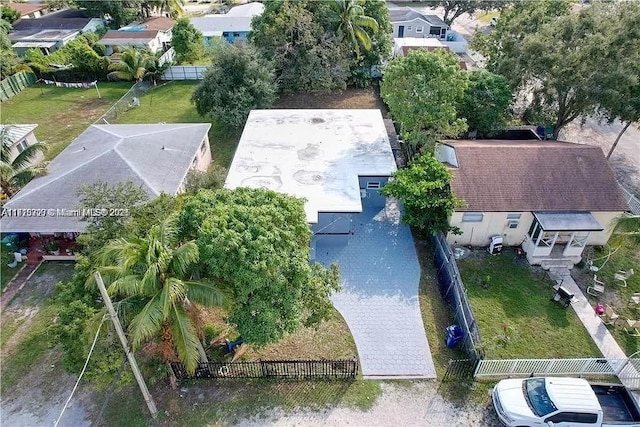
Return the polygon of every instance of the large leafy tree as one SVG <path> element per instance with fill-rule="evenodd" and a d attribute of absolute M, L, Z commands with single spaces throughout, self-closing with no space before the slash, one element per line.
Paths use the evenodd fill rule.
<path fill-rule="evenodd" d="M 2 19 L 6 21 L 10 24 L 12 24 L 17 20 L 20 18 L 20 13 L 16 10 L 12 8 L 9 6 L 4 5 L 0 5 L 0 19 Z"/>
<path fill-rule="evenodd" d="M 430 52 L 422 50 L 412 50 L 407 56 L 393 59 L 385 69 L 381 87 L 381 96 L 389 107 L 391 115 L 400 126 L 403 134 L 424 133 L 437 137 L 446 136 L 456 136 L 466 129 L 465 121 L 457 117 L 456 107 L 461 100 L 468 83 L 467 75 L 460 69 L 456 56 L 443 50 L 438 50 Z"/>
<path fill-rule="evenodd" d="M 358 59 L 361 59 L 361 47 L 366 51 L 372 50 L 372 40 L 367 30 L 373 33 L 377 32 L 379 28 L 378 22 L 373 18 L 366 15 L 365 10 L 360 1 L 356 0 L 336 0 L 332 3 L 332 8 L 335 14 L 334 19 L 334 25 L 338 35 L 342 39 L 348 40 Z"/>
<path fill-rule="evenodd" d="M 42 163 L 36 165 L 32 162 L 45 151 L 47 147 L 45 143 L 38 143 L 30 145 L 20 152 L 15 155 L 15 150 L 9 149 L 13 142 L 10 137 L 12 125 L 5 125 L 0 130 L 0 187 L 3 193 L 11 197 L 23 186 L 33 178 L 46 173 L 46 165 Z"/>
<path fill-rule="evenodd" d="M 512 93 L 504 76 L 497 75 L 484 70 L 474 70 L 469 73 L 469 85 L 458 107 L 458 115 L 466 120 L 469 130 L 477 132 L 479 137 L 489 137 L 495 132 L 504 128 L 512 100 Z"/>
<path fill-rule="evenodd" d="M 106 14 L 111 17 L 113 27 L 118 28 L 133 21 L 142 17 L 141 14 L 142 7 L 145 2 L 144 0 L 102 0 L 98 1 L 90 0 L 76 0 L 77 6 L 85 9 L 90 16 L 104 18 Z"/>
<path fill-rule="evenodd" d="M 161 344 L 166 348 L 174 348 L 179 359 L 189 372 L 193 373 L 202 357 L 203 352 L 198 331 L 200 321 L 196 304 L 207 306 L 216 306 L 221 304 L 224 296 L 219 283 L 197 278 L 195 268 L 200 258 L 197 244 L 192 241 L 182 242 L 178 240 L 177 229 L 173 218 L 169 218 L 161 224 L 153 227 L 145 238 L 121 238 L 107 244 L 101 251 L 99 257 L 102 267 L 98 268 L 107 281 L 109 294 L 124 298 L 133 298 L 141 302 L 142 307 L 132 319 L 128 327 L 133 349 L 139 348 L 144 343 L 161 339 Z"/>
<path fill-rule="evenodd" d="M 285 334 L 293 332 L 302 325 L 313 326 L 329 316 L 331 305 L 328 295 L 339 288 L 337 268 L 325 269 L 321 265 L 309 265 L 309 249 L 311 233 L 307 223 L 302 200 L 286 195 L 262 189 L 239 188 L 234 190 L 223 189 L 215 191 L 203 190 L 187 200 L 180 217 L 182 229 L 187 238 L 196 237 L 207 276 L 226 283 L 234 291 L 228 321 L 235 326 L 245 340 L 257 346 L 280 340 Z"/>
<path fill-rule="evenodd" d="M 192 25 L 188 19 L 184 18 L 180 18 L 172 30 L 172 46 L 175 50 L 178 63 L 193 63 L 204 55 L 204 39 L 202 33 Z"/>
<path fill-rule="evenodd" d="M 394 176 L 381 190 L 382 195 L 397 197 L 403 204 L 404 208 L 403 221 L 412 226 L 433 233 L 450 231 L 449 219 L 459 202 L 455 197 L 450 187 L 451 173 L 446 166 L 432 155 L 427 153 L 413 161 L 407 168 L 399 170 Z"/>
<path fill-rule="evenodd" d="M 7 21 L 3 19 L 0 19 L 0 78 L 4 79 L 13 74 L 14 68 L 19 64 L 19 60 L 16 54 L 8 35 L 12 25 Z"/>
<path fill-rule="evenodd" d="M 510 2 L 508 1 L 494 0 L 489 1 L 475 0 L 426 0 L 425 3 L 432 7 L 442 7 L 444 11 L 443 20 L 447 25 L 451 25 L 456 19 L 466 13 L 471 15 L 480 10 L 498 9 L 503 7 Z"/>
<path fill-rule="evenodd" d="M 203 79 L 196 88 L 193 94 L 192 99 L 199 114 L 203 116 L 208 116 L 220 123 L 232 128 L 242 127 L 251 109 L 269 108 L 274 101 L 276 92 L 275 77 L 272 63 L 261 57 L 254 47 L 244 43 L 238 44 L 226 44 L 217 49 L 212 61 L 212 65 L 206 72 Z"/>
<path fill-rule="evenodd" d="M 265 10 L 262 15 L 253 19 L 250 40 L 265 58 L 273 60 L 280 90 L 285 93 L 306 92 L 323 92 L 344 89 L 349 76 L 351 63 L 350 53 L 333 32 L 329 31 L 331 14 L 327 12 L 331 3 L 325 2 L 278 0 L 267 0 L 265 4 Z"/>
<path fill-rule="evenodd" d="M 83 218 L 88 223 L 86 232 L 78 237 L 78 241 L 84 248 L 84 253 L 89 254 L 95 253 L 109 241 L 121 236 L 129 217 L 128 212 L 148 199 L 148 194 L 139 186 L 130 181 L 112 184 L 102 181 L 98 181 L 91 184 L 83 184 L 78 187 L 77 193 L 81 200 L 79 209 L 103 210 L 117 212 L 124 215 L 102 215 Z"/>
<path fill-rule="evenodd" d="M 148 51 L 130 47 L 123 50 L 119 57 L 119 60 L 110 64 L 108 78 L 112 79 L 132 81 L 142 81 L 153 64 L 153 55 Z"/>
<path fill-rule="evenodd" d="M 507 10 L 501 16 L 500 24 L 490 36 L 480 38 L 476 43 L 487 57 L 489 70 L 505 76 L 512 88 L 518 91 L 518 99 L 522 100 L 525 117 L 531 122 L 553 126 L 555 138 L 564 126 L 582 115 L 593 113 L 599 102 L 598 87 L 601 74 L 618 65 L 607 60 L 612 56 L 611 48 L 620 52 L 630 45 L 630 41 L 616 45 L 611 43 L 611 30 L 601 30 L 601 22 L 611 22 L 614 27 L 616 18 L 612 13 L 613 5 L 596 4 L 575 14 L 570 14 L 570 1 L 546 0 L 537 2 L 522 2 Z M 631 33 L 631 40 L 637 36 Z"/>

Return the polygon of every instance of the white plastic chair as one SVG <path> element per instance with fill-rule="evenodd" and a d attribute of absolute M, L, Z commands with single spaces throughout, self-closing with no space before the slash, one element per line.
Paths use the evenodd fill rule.
<path fill-rule="evenodd" d="M 627 283 L 626 280 L 631 277 L 634 273 L 634 269 L 630 269 L 626 271 L 622 270 L 617 271 L 614 275 L 614 279 L 619 282 L 623 282 L 618 284 L 623 287 L 627 287 Z"/>

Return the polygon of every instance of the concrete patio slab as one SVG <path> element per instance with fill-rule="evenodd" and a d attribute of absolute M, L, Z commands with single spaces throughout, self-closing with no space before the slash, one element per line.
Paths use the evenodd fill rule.
<path fill-rule="evenodd" d="M 435 378 L 436 374 L 421 316 L 418 295 L 420 269 L 412 237 L 408 226 L 400 224 L 400 210 L 394 202 L 388 202 L 385 208 L 367 208 L 361 213 L 353 216 L 353 233 L 347 245 L 329 245 L 319 240 L 316 249 L 316 260 L 326 266 L 334 262 L 339 264 L 343 289 L 331 297 L 333 304 L 342 315 L 349 327 L 356 343 L 364 378 L 377 379 Z"/>

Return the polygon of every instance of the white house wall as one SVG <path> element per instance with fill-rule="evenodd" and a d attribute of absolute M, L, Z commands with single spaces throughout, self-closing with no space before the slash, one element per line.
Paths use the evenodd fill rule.
<path fill-rule="evenodd" d="M 24 137 L 20 139 L 9 148 L 9 158 L 12 162 L 19 153 L 17 146 L 24 141 L 26 141 L 27 145 L 30 146 L 38 142 L 33 132 L 31 132 Z M 44 160 L 44 156 L 42 152 L 39 152 L 29 163 L 29 165 L 34 166 L 38 164 Z"/>
<path fill-rule="evenodd" d="M 400 37 L 399 32 L 399 27 L 404 25 L 404 29 L 402 37 L 431 38 L 440 38 L 444 39 L 444 37 L 440 37 L 440 35 L 434 35 L 430 34 L 430 30 L 432 26 L 429 22 L 424 21 L 420 19 L 415 19 L 411 21 L 396 22 L 392 23 L 393 27 L 393 33 L 392 37 Z M 423 32 L 418 32 L 416 31 L 417 27 L 423 27 Z M 441 29 L 444 28 L 448 30 L 447 26 L 433 26 Z M 411 27 L 411 30 L 408 30 L 408 27 Z"/>
<path fill-rule="evenodd" d="M 522 243 L 533 220 L 533 214 L 529 212 L 484 212 L 483 222 L 462 222 L 464 212 L 454 212 L 450 220 L 451 225 L 457 227 L 462 231 L 462 235 L 448 234 L 447 241 L 453 245 L 488 246 L 490 237 L 497 235 L 503 236 L 505 246 L 517 246 Z M 606 244 L 612 231 L 613 220 L 623 212 L 591 212 L 594 217 L 605 229 L 600 232 L 591 232 L 587 244 L 599 246 Z M 507 214 L 521 214 L 520 219 L 507 219 Z M 509 228 L 510 221 L 518 221 L 517 228 Z"/>

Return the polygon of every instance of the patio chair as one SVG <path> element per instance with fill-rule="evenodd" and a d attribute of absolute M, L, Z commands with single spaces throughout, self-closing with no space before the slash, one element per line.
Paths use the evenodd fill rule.
<path fill-rule="evenodd" d="M 611 306 L 607 304 L 606 306 L 605 304 L 605 309 L 604 313 L 601 317 L 605 325 L 616 325 L 620 316 L 616 313 L 615 312 Z"/>
<path fill-rule="evenodd" d="M 627 287 L 627 283 L 626 280 L 631 277 L 634 273 L 634 269 L 630 269 L 626 271 L 622 270 L 617 271 L 614 275 L 614 279 L 619 282 L 623 282 L 618 284 L 623 287 Z"/>
<path fill-rule="evenodd" d="M 638 309 L 640 309 L 640 293 L 636 292 L 631 295 L 629 301 L 629 306 Z"/>
<path fill-rule="evenodd" d="M 593 296 L 598 297 L 604 293 L 605 289 L 604 283 L 601 281 L 597 279 L 597 275 L 594 275 L 593 281 L 593 285 L 588 287 L 587 289 L 587 293 Z"/>
<path fill-rule="evenodd" d="M 623 328 L 628 335 L 636 337 L 640 337 L 640 320 L 633 320 L 627 319 L 626 322 L 627 325 Z"/>

